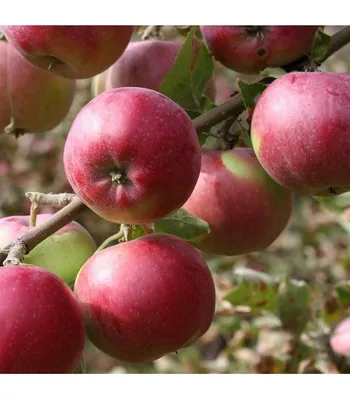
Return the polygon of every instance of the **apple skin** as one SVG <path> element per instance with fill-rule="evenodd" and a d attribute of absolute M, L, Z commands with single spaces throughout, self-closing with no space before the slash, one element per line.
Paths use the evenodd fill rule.
<path fill-rule="evenodd" d="M 67 283 L 70 283 L 74 281 L 81 267 L 96 250 L 96 244 L 88 231 L 79 224 L 75 222 L 71 222 L 39 244 L 28 254 L 24 258 L 24 263 L 35 265 L 49 270 L 57 275 Z M 0 219 L 0 248 L 4 247 L 24 234 L 29 231 L 30 216 L 13 216 Z M 39 226 L 48 220 L 54 214 L 39 214 L 37 217 L 37 226 Z"/>
<path fill-rule="evenodd" d="M 232 150 L 220 151 L 209 151 L 203 150 L 201 172 L 196 187 L 183 208 L 209 224 L 211 229 L 210 233 L 202 235 L 193 242 L 200 250 L 210 253 L 232 256 L 263 250 L 273 243 L 285 228 L 291 215 L 293 202 L 292 193 L 280 186 L 269 177 L 260 165 L 251 149 L 247 148 L 236 148 Z"/>
<path fill-rule="evenodd" d="M 200 26 L 201 31 L 204 40 L 215 59 L 228 68 L 244 74 L 255 74 L 269 67 L 277 67 L 289 64 L 306 54 L 310 51 L 318 26 Z"/>
<path fill-rule="evenodd" d="M 76 85 L 75 81 L 56 76 L 48 72 L 34 66 L 30 63 L 12 46 L 4 41 L 0 41 L 0 132 L 4 130 L 6 126 L 10 124 L 12 116 L 14 120 L 13 132 L 27 132 L 42 133 L 55 127 L 65 118 L 72 104 L 76 90 Z"/>
<path fill-rule="evenodd" d="M 343 320 L 337 325 L 330 338 L 330 345 L 333 351 L 333 352 L 347 356 L 350 356 L 350 317 Z"/>
<path fill-rule="evenodd" d="M 321 196 L 339 194 L 350 190 L 350 165 L 349 160 L 350 134 L 350 74 L 315 72 L 292 72 L 277 79 L 265 90 L 259 98 L 253 113 L 251 125 L 251 137 L 255 153 L 263 167 L 273 179 L 287 188 L 301 194 L 308 194 Z"/>
<path fill-rule="evenodd" d="M 124 87 L 142 87 L 159 91 L 162 80 L 163 80 L 173 66 L 176 58 L 181 48 L 182 43 L 173 41 L 153 40 L 141 41 L 130 42 L 122 56 L 110 67 L 105 76 L 100 76 L 100 87 L 97 87 L 101 94 L 102 81 L 104 80 L 104 86 L 103 90 L 109 90 L 113 88 Z M 208 82 L 206 93 L 212 101 L 215 97 L 215 84 L 213 78 Z M 197 56 L 200 42 L 195 38 L 193 49 L 193 60 Z"/>
<path fill-rule="evenodd" d="M 135 363 L 146 363 L 191 344 L 209 329 L 214 315 L 215 307 L 215 287 L 209 268 L 196 249 L 183 240 L 169 234 L 151 234 L 134 240 L 107 248 L 94 254 L 82 268 L 75 283 L 75 292 L 82 305 L 88 337 L 100 350 L 122 362 Z"/>
<path fill-rule="evenodd" d="M 39 67 L 66 78 L 76 79 L 89 78 L 102 72 L 108 68 L 121 56 L 130 40 L 134 30 L 134 26 L 18 26 L 13 25 L 1 27 L 8 41 L 32 63 Z"/>
<path fill-rule="evenodd" d="M 83 352 L 85 341 L 85 332 L 82 312 L 80 305 L 73 292 L 55 275 L 49 271 L 35 266 L 23 264 L 19 266 L 12 266 L 0 268 L 0 322 L 1 326 L 0 337 L 0 373 L 10 373 L 14 374 L 23 373 L 73 373 L 78 365 Z"/>
<path fill-rule="evenodd" d="M 74 191 L 86 205 L 101 217 L 111 222 L 131 224 L 143 224 L 162 218 L 172 211 L 181 207 L 192 193 L 200 173 L 201 155 L 200 144 L 192 121 L 183 109 L 173 101 L 160 93 L 149 89 L 128 87 L 113 89 L 100 94 L 84 107 L 76 117 L 66 140 L 64 151 L 64 167 L 67 178 Z"/>

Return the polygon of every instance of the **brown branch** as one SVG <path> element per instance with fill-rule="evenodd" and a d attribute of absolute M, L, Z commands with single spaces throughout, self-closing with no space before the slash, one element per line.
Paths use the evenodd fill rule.
<path fill-rule="evenodd" d="M 350 42 L 350 26 L 348 26 L 335 33 L 331 38 L 331 47 L 326 56 L 322 61 L 323 62 L 332 55 Z"/>
<path fill-rule="evenodd" d="M 57 212 L 46 222 L 39 226 L 35 227 L 19 238 L 26 244 L 28 253 L 41 242 L 79 216 L 87 208 L 77 196 L 72 202 Z M 240 95 L 238 94 L 233 96 L 230 100 L 214 108 L 194 119 L 193 122 L 198 133 L 201 133 L 206 131 L 216 124 L 233 116 L 237 116 L 245 109 Z M 350 42 L 350 27 L 347 27 L 332 36 L 332 45 L 327 58 L 345 45 Z M 12 247 L 13 242 L 5 247 L 0 254 L 0 267 L 8 255 L 8 250 Z"/>

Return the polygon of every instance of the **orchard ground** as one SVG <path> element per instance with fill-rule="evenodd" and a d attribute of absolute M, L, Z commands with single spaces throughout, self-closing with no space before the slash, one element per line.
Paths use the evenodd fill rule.
<path fill-rule="evenodd" d="M 318 324 L 332 326 L 346 316 L 346 310 L 336 306 L 331 289 L 338 282 L 349 279 L 350 267 L 349 235 L 350 227 L 344 220 L 342 215 L 331 211 L 310 196 L 296 196 L 292 217 L 287 228 L 274 244 L 264 251 L 244 256 L 229 257 L 211 256 L 206 258 L 215 280 L 218 300 L 222 299 L 234 286 L 234 274 L 248 268 L 277 277 L 289 274 L 295 279 L 306 281 L 311 287 L 310 313 L 313 317 L 309 336 L 303 337 L 302 354 L 303 362 L 299 364 L 300 372 L 318 370 L 328 373 L 337 371 L 325 348 L 316 349 L 311 333 L 320 331 Z M 254 312 L 243 306 L 235 308 L 222 301 L 210 330 L 192 346 L 163 357 L 156 361 L 145 365 L 128 365 L 122 364 L 101 352 L 88 342 L 84 354 L 87 372 L 92 373 L 268 373 L 284 372 L 288 367 L 288 361 L 295 350 L 293 334 L 281 328 L 277 319 L 268 313 Z M 77 94 L 68 116 L 50 135 L 26 135 L 16 140 L 6 135 L 0 135 L 0 217 L 28 214 L 30 205 L 23 194 L 28 191 L 61 193 L 70 190 L 62 166 L 62 155 L 66 134 L 77 111 L 91 99 L 91 79 L 77 81 Z M 105 221 L 88 210 L 77 219 L 92 235 L 98 246 L 107 237 L 117 232 L 118 226 Z M 225 101 L 234 89 L 234 83 L 238 75 L 231 71 L 216 66 L 217 102 Z M 350 72 L 350 44 L 329 59 L 321 68 L 326 71 L 337 72 Z M 166 38 L 173 40 L 173 30 L 165 31 Z M 338 28 L 327 28 L 328 33 L 334 33 Z M 323 310 L 318 315 L 314 315 L 319 309 Z M 41 212 L 50 212 L 55 210 L 47 209 Z M 245 77 L 253 80 L 255 76 Z"/>

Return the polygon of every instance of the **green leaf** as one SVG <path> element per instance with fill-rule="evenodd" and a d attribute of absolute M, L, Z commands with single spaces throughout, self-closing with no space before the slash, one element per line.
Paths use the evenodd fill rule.
<path fill-rule="evenodd" d="M 194 215 L 183 209 L 179 209 L 174 212 L 170 214 L 166 217 L 160 220 L 154 221 L 154 226 L 155 232 L 162 232 L 172 234 L 177 236 L 185 240 L 192 240 L 201 235 L 210 232 L 210 228 L 208 223 L 194 216 Z"/>
<path fill-rule="evenodd" d="M 345 193 L 335 196 L 314 196 L 313 198 L 319 202 L 320 203 L 325 207 L 330 210 L 337 213 L 341 213 L 350 206 L 350 192 L 345 192 Z"/>
<path fill-rule="evenodd" d="M 284 328 L 297 334 L 300 334 L 303 330 L 310 316 L 309 311 L 309 305 L 311 292 L 309 287 L 305 281 L 292 280 L 286 281 L 281 284 L 277 300 L 277 314 L 281 321 Z"/>
<path fill-rule="evenodd" d="M 160 88 L 160 92 L 173 100 L 186 110 L 186 112 L 197 112 L 197 116 L 202 112 L 208 108 L 208 101 L 202 100 L 205 89 L 211 77 L 214 70 L 214 63 L 213 59 L 204 43 L 195 37 L 195 26 L 190 31 L 176 58 L 175 62 L 173 66 L 161 83 Z M 195 116 L 189 115 L 193 118 Z"/>
<path fill-rule="evenodd" d="M 253 312 L 265 310 L 274 312 L 276 308 L 276 301 L 278 289 L 278 281 L 266 274 L 247 268 L 237 268 L 234 272 L 234 280 L 236 284 L 234 289 L 223 298 L 235 306 L 249 306 Z"/>
<path fill-rule="evenodd" d="M 350 307 L 350 287 L 349 283 L 341 283 L 337 285 L 336 284 L 335 289 L 340 305 L 345 308 L 346 308 Z"/>
<path fill-rule="evenodd" d="M 332 40 L 331 41 L 331 36 L 330 36 L 322 31 L 324 30 L 318 29 L 318 30 L 314 39 L 313 48 L 312 48 L 310 56 L 311 60 L 316 61 L 314 62 L 319 62 L 323 61 L 326 57 L 330 49 Z"/>
<path fill-rule="evenodd" d="M 144 226 L 142 225 L 132 225 L 129 234 L 129 240 L 133 240 L 143 236 L 147 235 L 147 233 Z"/>
<path fill-rule="evenodd" d="M 267 84 L 259 83 L 259 82 L 251 84 L 245 82 L 239 79 L 237 83 L 240 89 L 243 101 L 245 108 L 247 108 L 254 107 L 257 101 L 261 94 L 266 88 L 268 86 Z"/>
<path fill-rule="evenodd" d="M 87 373 L 85 363 L 83 358 L 81 358 L 81 359 L 78 366 L 75 371 L 74 374 L 85 374 Z"/>

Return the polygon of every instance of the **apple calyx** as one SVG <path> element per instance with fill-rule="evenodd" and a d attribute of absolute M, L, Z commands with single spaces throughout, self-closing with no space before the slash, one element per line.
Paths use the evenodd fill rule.
<path fill-rule="evenodd" d="M 125 184 L 129 182 L 129 180 L 125 169 L 115 169 L 109 172 L 109 174 L 112 182 L 118 184 Z"/>

